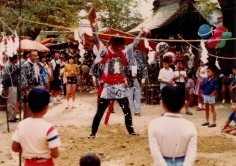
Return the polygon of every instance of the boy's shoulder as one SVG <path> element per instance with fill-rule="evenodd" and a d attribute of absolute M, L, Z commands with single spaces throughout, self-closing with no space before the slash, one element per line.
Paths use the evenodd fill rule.
<path fill-rule="evenodd" d="M 55 126 L 54 125 L 41 118 L 39 119 L 29 118 L 27 118 L 19 122 L 18 127 L 22 127 L 32 125 L 32 124 L 37 125 L 43 126 L 47 128 L 50 128 L 51 126 Z"/>

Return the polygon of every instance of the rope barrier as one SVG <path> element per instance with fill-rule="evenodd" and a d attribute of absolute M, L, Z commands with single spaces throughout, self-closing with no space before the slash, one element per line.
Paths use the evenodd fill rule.
<path fill-rule="evenodd" d="M 182 39 L 148 39 L 146 40 L 151 41 L 168 42 L 186 42 L 184 41 L 190 42 L 201 42 L 202 40 L 206 42 L 207 41 L 215 41 L 211 39 L 199 39 L 189 40 L 185 40 L 183 41 Z M 70 28 L 62 26 L 54 25 L 46 23 L 42 23 L 34 21 L 24 19 L 20 18 L 20 19 L 24 21 L 33 23 L 37 24 L 42 25 L 53 27 L 69 30 L 74 31 L 74 28 Z M 119 35 L 113 34 L 115 35 L 110 34 L 106 34 L 97 32 L 93 32 L 91 33 L 105 36 L 113 37 L 117 37 Z M 121 36 L 126 39 L 136 39 L 136 37 Z M 223 40 L 236 40 L 236 38 L 230 38 L 228 39 L 220 39 Z M 140 38 L 139 40 L 144 40 L 144 38 Z"/>
<path fill-rule="evenodd" d="M 219 59 L 233 60 L 236 60 L 236 58 L 230 57 L 222 57 L 218 56 L 208 53 L 208 55 Z M 201 52 L 202 52 L 202 50 L 194 46 L 187 41 L 183 39 L 180 35 L 178 35 L 179 37 L 180 38 L 186 43 L 192 47 L 193 48 Z"/>
<path fill-rule="evenodd" d="M 211 41 L 215 41 L 211 39 L 205 39 L 187 40 L 183 39 L 180 35 L 178 35 L 180 39 L 147 39 L 148 41 L 169 42 L 179 42 L 186 43 L 191 46 L 195 49 L 201 52 L 202 52 L 202 50 L 192 45 L 190 42 L 198 42 L 205 41 L 203 42 Z M 69 30 L 73 31 L 75 29 L 62 26 L 54 25 L 46 23 L 42 23 L 25 19 L 21 18 L 18 18 L 23 21 L 32 23 L 41 25 L 53 27 L 63 29 Z M 236 59 L 236 58 L 230 57 L 222 57 L 218 56 L 208 53 L 208 55 L 219 59 L 234 60 Z M 113 35 L 109 34 L 105 34 L 96 32 L 91 32 L 94 34 L 96 34 L 111 37 L 116 37 L 119 36 L 115 34 Z M 227 39 L 222 39 L 220 40 L 232 41 L 236 40 L 236 38 L 231 38 Z M 122 36 L 123 38 L 128 39 L 136 39 L 136 37 L 132 37 Z M 146 40 L 143 38 L 141 38 L 137 40 Z"/>

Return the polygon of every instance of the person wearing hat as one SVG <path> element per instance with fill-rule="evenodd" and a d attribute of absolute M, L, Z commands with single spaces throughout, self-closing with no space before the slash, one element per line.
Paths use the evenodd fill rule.
<path fill-rule="evenodd" d="M 195 125 L 181 116 L 181 110 L 184 105 L 185 101 L 185 89 L 181 85 L 173 84 L 169 84 L 162 89 L 162 104 L 164 109 L 166 113 L 161 117 L 155 119 L 150 122 L 148 128 L 148 133 L 149 145 L 154 163 L 155 166 L 172 166 L 174 165 L 193 166 L 197 156 L 197 131 Z"/>
<path fill-rule="evenodd" d="M 132 122 L 132 115 L 130 110 L 127 91 L 126 86 L 127 88 L 127 83 L 125 77 L 124 71 L 127 66 L 127 60 L 124 53 L 122 51 L 125 45 L 125 40 L 121 37 L 110 37 L 109 43 L 107 47 L 103 45 L 101 41 L 99 40 L 98 35 L 94 33 L 96 40 L 95 42 L 99 49 L 97 57 L 100 60 L 94 60 L 100 63 L 101 70 L 102 76 L 101 74 L 100 82 L 103 87 L 100 98 L 99 99 L 97 111 L 94 117 L 92 125 L 92 129 L 91 133 L 88 138 L 95 138 L 97 133 L 100 122 L 106 109 L 109 105 L 111 100 L 116 100 L 119 104 L 124 114 L 126 129 L 130 135 L 138 135 L 134 130 Z M 98 26 L 91 23 L 94 32 L 97 32 Z"/>
<path fill-rule="evenodd" d="M 29 93 L 28 98 L 28 103 L 29 107 L 32 112 L 32 116 L 20 122 L 17 127 L 12 137 L 13 142 L 12 145 L 12 150 L 15 152 L 22 153 L 24 160 L 24 165 L 27 166 L 33 166 L 31 165 L 37 166 L 41 165 L 50 166 L 54 166 L 53 158 L 57 158 L 59 154 L 58 148 L 61 144 L 58 133 L 54 125 L 44 120 L 43 117 L 47 112 L 48 108 L 49 108 L 50 96 L 49 92 L 45 89 L 41 87 L 33 87 Z"/>
<path fill-rule="evenodd" d="M 24 119 L 31 116 L 31 112 L 28 107 L 27 105 L 28 101 L 28 96 L 29 92 L 33 87 L 38 86 L 42 86 L 43 84 L 43 83 L 40 77 L 40 66 L 37 61 L 38 61 L 39 56 L 37 51 L 30 51 L 26 53 L 28 57 L 27 61 L 22 65 L 21 76 L 21 85 L 22 91 L 23 105 L 24 115 Z"/>

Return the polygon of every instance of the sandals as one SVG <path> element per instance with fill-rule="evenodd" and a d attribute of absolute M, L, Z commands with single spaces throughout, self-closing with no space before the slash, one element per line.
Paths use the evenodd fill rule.
<path fill-rule="evenodd" d="M 202 126 L 209 126 L 209 122 L 206 122 L 201 125 Z"/>
<path fill-rule="evenodd" d="M 211 128 L 216 127 L 216 124 L 212 124 L 207 127 Z"/>
<path fill-rule="evenodd" d="M 139 113 L 134 113 L 135 116 L 141 116 L 141 114 Z"/>
<path fill-rule="evenodd" d="M 188 111 L 188 112 L 185 113 L 188 115 L 193 115 L 193 113 Z"/>

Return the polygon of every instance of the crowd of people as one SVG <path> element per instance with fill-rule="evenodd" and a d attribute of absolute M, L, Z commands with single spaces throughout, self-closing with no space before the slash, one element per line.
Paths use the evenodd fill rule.
<path fill-rule="evenodd" d="M 62 92 L 66 97 L 66 109 L 75 108 L 76 91 L 82 81 L 88 84 L 91 81 L 98 94 L 97 103 L 97 109 L 92 122 L 90 135 L 87 137 L 90 139 L 96 138 L 100 122 L 107 107 L 112 111 L 114 100 L 118 102 L 124 114 L 125 124 L 128 134 L 132 136 L 140 135 L 135 130 L 133 126 L 132 115 L 141 116 L 141 102 L 142 88 L 145 84 L 148 77 L 147 69 L 144 62 L 139 59 L 136 53 L 137 47 L 141 38 L 148 34 L 142 29 L 135 40 L 125 48 L 125 39 L 121 37 L 111 37 L 109 43 L 103 44 L 96 33 L 93 33 L 95 39 L 94 43 L 99 50 L 97 55 L 89 65 L 86 61 L 79 61 L 77 57 L 70 54 L 62 56 L 61 52 L 55 51 L 53 55 L 49 57 L 43 54 L 41 55 L 36 51 L 28 51 L 23 53 L 19 62 L 17 55 L 10 57 L 6 65 L 3 69 L 3 83 L 7 98 L 7 108 L 8 122 L 17 122 L 16 113 L 21 99 L 23 103 L 24 120 L 19 123 L 17 128 L 12 137 L 13 141 L 12 146 L 13 151 L 23 153 L 25 166 L 38 165 L 43 163 L 48 166 L 54 166 L 53 158 L 57 158 L 59 154 L 58 148 L 61 144 L 58 133 L 55 126 L 45 121 L 43 117 L 46 113 L 49 107 L 50 102 L 57 104 L 62 103 L 60 96 Z M 229 71 L 223 71 L 221 75 L 217 78 L 216 71 L 216 67 L 200 62 L 200 65 L 196 72 L 192 70 L 187 70 L 186 62 L 182 55 L 178 55 L 173 62 L 172 57 L 164 57 L 162 63 L 163 68 L 159 72 L 158 80 L 160 84 L 161 98 L 160 104 L 162 111 L 162 116 L 150 122 L 148 130 L 149 143 L 152 157 L 154 161 L 154 165 L 184 165 L 188 166 L 193 165 L 196 158 L 197 150 L 197 132 L 195 126 L 190 122 L 182 117 L 181 110 L 184 106 L 187 115 L 194 115 L 189 110 L 189 105 L 194 105 L 196 94 L 198 104 L 197 111 L 205 110 L 205 121 L 201 126 L 216 127 L 216 113 L 215 109 L 216 99 L 216 95 L 222 88 L 222 103 L 226 103 L 226 89 L 229 89 L 232 106 L 232 112 L 222 129 L 222 132 L 236 135 L 236 127 L 229 124 L 233 121 L 236 123 L 235 88 L 236 90 L 236 67 Z M 80 164 L 84 166 L 93 160 L 100 165 L 100 160 L 93 154 L 88 154 L 81 158 Z M 97 25 L 92 23 L 91 24 L 93 32 L 97 32 Z M 211 111 L 213 119 L 210 124 L 209 114 Z"/>

